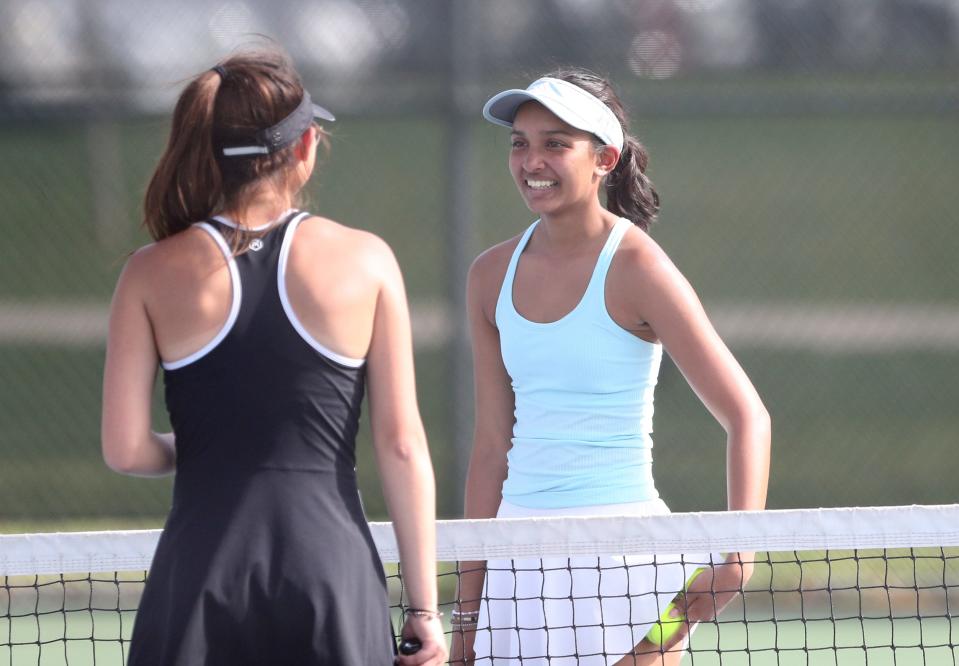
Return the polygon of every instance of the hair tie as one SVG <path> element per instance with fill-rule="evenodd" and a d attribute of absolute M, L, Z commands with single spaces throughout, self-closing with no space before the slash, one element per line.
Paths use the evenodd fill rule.
<path fill-rule="evenodd" d="M 212 67 L 210 71 L 214 71 L 220 75 L 221 79 L 225 80 L 227 77 L 227 72 L 226 68 L 218 64 Z"/>

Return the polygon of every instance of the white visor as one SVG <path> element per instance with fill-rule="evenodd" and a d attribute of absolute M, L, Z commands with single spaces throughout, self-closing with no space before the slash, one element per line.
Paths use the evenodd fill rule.
<path fill-rule="evenodd" d="M 513 89 L 504 91 L 494 96 L 487 101 L 483 109 L 483 116 L 492 123 L 512 128 L 514 118 L 519 106 L 528 101 L 537 101 L 570 126 L 594 134 L 607 145 L 612 145 L 623 151 L 624 135 L 621 124 L 612 111 L 606 104 L 579 86 L 559 79 L 543 77 L 530 84 L 525 90 Z"/>

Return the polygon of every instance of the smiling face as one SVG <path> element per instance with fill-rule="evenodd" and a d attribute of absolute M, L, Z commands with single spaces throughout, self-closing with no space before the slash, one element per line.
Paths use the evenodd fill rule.
<path fill-rule="evenodd" d="M 531 211 L 541 215 L 558 214 L 571 209 L 598 203 L 598 189 L 602 179 L 611 167 L 606 164 L 605 152 L 598 152 L 592 135 L 569 125 L 537 102 L 527 102 L 520 107 L 514 118 L 509 161 L 510 171 L 522 197 Z"/>

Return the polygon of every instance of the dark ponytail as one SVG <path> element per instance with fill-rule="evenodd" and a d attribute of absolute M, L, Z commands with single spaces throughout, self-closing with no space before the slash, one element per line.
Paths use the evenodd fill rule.
<path fill-rule="evenodd" d="M 275 124 L 290 114 L 301 102 L 304 90 L 298 75 L 287 57 L 278 51 L 264 50 L 237 54 L 193 79 L 179 97 L 173 115 L 168 143 L 149 183 L 144 202 L 144 224 L 153 238 L 159 240 L 184 230 L 195 222 L 207 219 L 221 210 L 242 210 L 264 182 L 269 182 L 281 192 L 285 186 L 289 168 L 295 164 L 293 144 L 271 154 L 236 157 L 223 156 L 222 147 L 247 144 L 257 131 Z"/>
<path fill-rule="evenodd" d="M 625 133 L 625 145 L 618 163 L 606 179 L 607 207 L 610 212 L 630 220 L 647 232 L 656 218 L 660 201 L 652 182 L 645 173 L 648 163 L 648 154 L 644 146 L 635 137 Z"/>
<path fill-rule="evenodd" d="M 562 68 L 545 76 L 566 81 L 584 89 L 607 105 L 619 121 L 623 129 L 625 143 L 618 163 L 605 180 L 606 204 L 609 211 L 630 220 L 646 232 L 655 220 L 659 207 L 659 197 L 646 173 L 649 159 L 646 149 L 629 131 L 629 123 L 624 107 L 608 80 L 588 70 L 580 68 Z M 597 138 L 597 145 L 603 145 L 602 141 Z"/>
<path fill-rule="evenodd" d="M 210 70 L 195 78 L 180 95 L 173 114 L 171 131 L 166 148 L 149 182 L 144 201 L 144 224 L 155 241 L 180 232 L 196 221 L 206 219 L 218 204 L 221 196 L 221 178 L 214 154 L 212 139 L 215 100 L 221 77 Z"/>

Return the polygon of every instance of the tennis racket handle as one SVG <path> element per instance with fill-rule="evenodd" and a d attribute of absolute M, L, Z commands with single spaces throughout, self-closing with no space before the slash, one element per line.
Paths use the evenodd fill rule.
<path fill-rule="evenodd" d="M 401 655 L 411 655 L 416 653 L 422 648 L 422 643 L 416 638 L 407 638 L 400 642 L 398 650 Z"/>
<path fill-rule="evenodd" d="M 675 606 L 675 601 L 671 601 L 666 607 L 659 620 L 651 628 L 646 637 L 654 645 L 661 646 L 670 640 L 674 634 L 678 631 L 681 625 L 687 621 L 684 614 L 680 614 L 676 617 L 671 616 L 672 611 Z M 688 579 L 679 595 L 685 594 L 694 580 L 705 570 L 701 567 L 696 569 Z"/>

